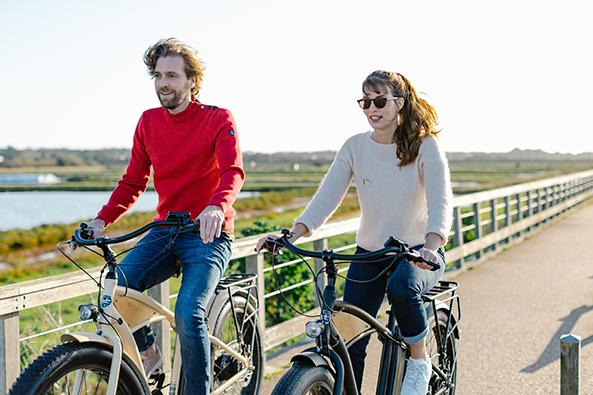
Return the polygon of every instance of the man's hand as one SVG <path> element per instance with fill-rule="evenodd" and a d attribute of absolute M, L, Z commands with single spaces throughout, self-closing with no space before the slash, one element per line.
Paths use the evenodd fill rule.
<path fill-rule="evenodd" d="M 87 228 L 91 233 L 92 231 L 92 238 L 95 239 L 99 237 L 103 234 L 105 227 L 105 222 L 98 218 L 96 218 L 85 224 L 89 227 Z M 70 247 L 71 251 L 72 251 L 76 250 L 77 246 L 78 245 L 74 242 L 69 242 Z"/>
<path fill-rule="evenodd" d="M 102 219 L 98 218 L 96 218 L 92 220 L 87 224 L 92 231 L 93 233 L 93 239 L 100 237 L 103 233 L 105 229 L 105 223 Z"/>
<path fill-rule="evenodd" d="M 224 221 L 224 214 L 221 208 L 214 205 L 208 206 L 200 213 L 196 219 L 199 223 L 199 229 L 201 238 L 204 243 L 210 243 L 216 238 L 220 237 Z"/>

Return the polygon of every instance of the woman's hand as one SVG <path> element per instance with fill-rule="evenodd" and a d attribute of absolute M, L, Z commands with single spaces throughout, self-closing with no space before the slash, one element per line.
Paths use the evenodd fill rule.
<path fill-rule="evenodd" d="M 286 237 L 293 243 L 299 238 L 303 235 L 309 232 L 309 230 L 307 226 L 300 222 L 296 222 L 290 232 L 289 236 Z M 274 234 L 273 234 L 269 234 L 259 239 L 255 249 L 256 252 L 260 252 L 265 247 L 267 242 L 269 246 L 273 245 L 273 242 L 283 236 Z M 273 248 L 272 253 L 277 254 L 280 249 Z"/>
<path fill-rule="evenodd" d="M 439 264 L 439 259 L 435 251 L 433 251 L 427 248 L 423 247 L 424 248 L 420 248 L 417 252 L 421 255 L 424 260 Z M 429 270 L 433 270 L 432 266 L 431 266 L 424 262 L 413 262 L 415 265 L 422 269 Z"/>
<path fill-rule="evenodd" d="M 274 241 L 280 238 L 281 236 L 273 234 L 269 234 L 259 239 L 255 248 L 255 251 L 259 253 L 263 248 L 268 249 L 272 246 Z M 278 253 L 278 252 L 274 247 L 270 252 L 274 253 L 274 254 Z"/>
<path fill-rule="evenodd" d="M 424 246 L 418 250 L 418 252 L 424 260 L 439 264 L 439 258 L 436 252 L 443 244 L 443 240 L 440 235 L 431 232 L 426 235 Z M 424 262 L 412 262 L 420 268 L 431 271 L 432 267 Z"/>

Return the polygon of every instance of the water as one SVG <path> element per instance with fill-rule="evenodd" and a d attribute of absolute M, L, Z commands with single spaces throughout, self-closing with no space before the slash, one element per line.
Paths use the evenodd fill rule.
<path fill-rule="evenodd" d="M 0 230 L 6 230 L 16 228 L 29 228 L 43 224 L 66 223 L 71 223 L 83 220 L 88 220 L 94 217 L 100 209 L 107 201 L 111 193 L 110 191 L 91 192 L 51 191 L 39 191 L 35 192 L 0 192 Z M 156 192 L 146 191 L 132 207 L 129 211 L 155 211 L 157 203 Z M 253 196 L 255 193 L 241 192 L 239 198 Z"/>

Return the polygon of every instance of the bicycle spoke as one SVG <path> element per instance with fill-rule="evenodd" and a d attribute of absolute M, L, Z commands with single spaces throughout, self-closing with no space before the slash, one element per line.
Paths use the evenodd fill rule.
<path fill-rule="evenodd" d="M 97 383 L 97 387 L 96 385 L 94 393 L 97 394 L 97 392 L 101 383 L 101 381 L 98 381 Z"/>

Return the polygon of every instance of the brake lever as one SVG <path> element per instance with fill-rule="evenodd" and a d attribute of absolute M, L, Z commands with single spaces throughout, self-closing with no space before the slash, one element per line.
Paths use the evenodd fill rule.
<path fill-rule="evenodd" d="M 282 244 L 277 241 L 277 239 L 275 240 L 266 240 L 263 245 L 264 248 L 269 252 L 275 255 L 282 255 L 282 248 L 283 248 Z"/>
<path fill-rule="evenodd" d="M 440 269 L 441 265 L 438 263 L 426 260 L 416 251 L 412 250 L 409 251 L 404 254 L 411 260 L 415 262 L 421 262 L 426 264 L 431 267 L 429 271 L 436 271 Z"/>

